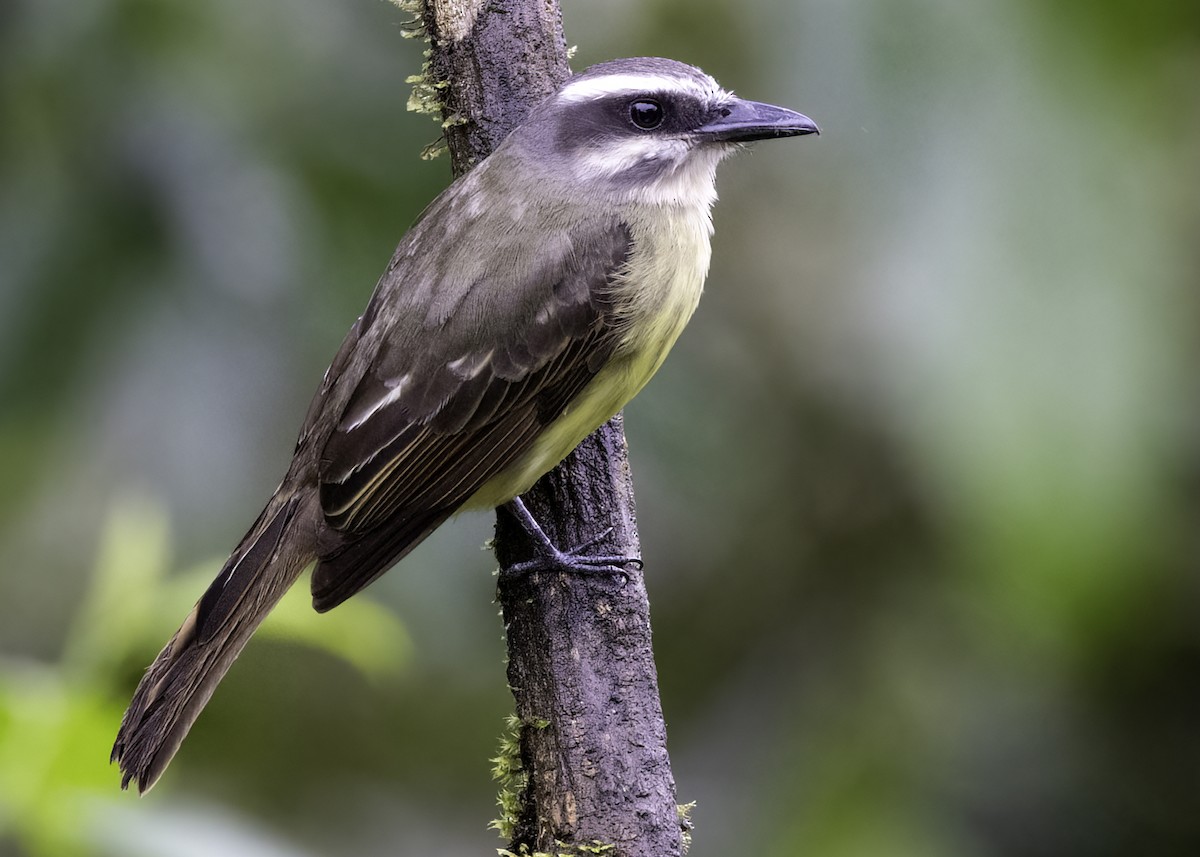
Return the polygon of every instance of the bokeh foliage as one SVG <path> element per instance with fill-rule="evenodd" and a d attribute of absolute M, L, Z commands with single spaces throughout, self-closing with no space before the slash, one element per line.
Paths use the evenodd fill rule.
<path fill-rule="evenodd" d="M 799 107 L 823 125 L 822 138 L 765 145 L 723 167 L 712 276 L 698 315 L 660 376 L 627 412 L 664 698 L 681 801 L 698 800 L 693 855 L 865 857 L 1116 857 L 1200 852 L 1200 698 L 1193 678 L 1200 663 L 1200 387 L 1200 252 L 1200 10 L 1183 3 L 906 0 L 564 1 L 576 67 L 617 55 L 663 54 L 698 63 L 744 95 Z M 404 110 L 420 47 L 400 37 L 404 16 L 387 3 L 316 0 L 13 0 L 0 6 L 0 711 L 0 854 L 492 854 L 490 758 L 508 708 L 483 515 L 458 520 L 355 601 L 318 618 L 297 590 L 229 675 L 163 783 L 142 802 L 120 793 L 106 752 L 135 681 L 278 481 L 311 390 L 405 227 L 446 181 L 446 164 L 416 158 L 439 129 Z"/>

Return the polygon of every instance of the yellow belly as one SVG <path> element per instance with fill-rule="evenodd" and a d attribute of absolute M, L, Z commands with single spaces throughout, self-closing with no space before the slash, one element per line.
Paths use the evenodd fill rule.
<path fill-rule="evenodd" d="M 464 505 L 464 509 L 493 508 L 528 490 L 540 477 L 559 463 L 586 437 L 620 410 L 648 381 L 657 365 L 647 371 L 646 361 L 623 361 L 611 361 L 588 385 L 561 416 L 540 434 L 529 451 L 482 486 Z"/>
<path fill-rule="evenodd" d="M 652 218 L 635 218 L 631 224 L 634 242 L 638 249 L 619 284 L 618 301 L 623 337 L 617 353 L 561 415 L 540 434 L 529 451 L 483 485 L 464 505 L 464 509 L 493 508 L 528 490 L 541 476 L 559 463 L 588 435 L 623 408 L 654 375 L 692 315 L 700 297 L 709 262 L 711 226 L 707 206 L 666 213 L 660 211 Z"/>

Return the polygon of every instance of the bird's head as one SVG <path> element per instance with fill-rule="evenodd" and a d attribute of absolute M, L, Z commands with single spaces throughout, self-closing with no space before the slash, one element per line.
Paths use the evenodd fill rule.
<path fill-rule="evenodd" d="M 569 79 L 554 95 L 542 103 L 524 123 L 514 141 L 535 158 L 541 174 L 549 181 L 556 179 L 585 191 L 636 201 L 662 204 L 711 202 L 714 170 L 719 161 L 741 144 L 759 140 L 819 133 L 816 124 L 804 115 L 788 109 L 743 99 L 720 87 L 713 78 L 693 66 L 662 58 L 633 58 L 600 63 Z"/>

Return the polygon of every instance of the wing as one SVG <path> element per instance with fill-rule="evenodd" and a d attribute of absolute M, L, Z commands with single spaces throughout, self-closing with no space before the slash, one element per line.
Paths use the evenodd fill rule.
<path fill-rule="evenodd" d="M 442 258 L 409 265 L 393 260 L 393 276 L 381 285 L 350 338 L 368 337 L 368 325 L 384 326 L 376 351 L 346 401 L 321 453 L 318 468 L 321 507 L 336 537 L 322 553 L 312 579 L 315 608 L 329 610 L 374 580 L 452 514 L 487 481 L 520 456 L 604 365 L 617 346 L 610 292 L 613 277 L 623 268 L 632 242 L 625 226 L 611 223 L 545 231 L 546 240 L 533 248 L 513 237 L 475 246 L 469 231 L 442 242 Z"/>

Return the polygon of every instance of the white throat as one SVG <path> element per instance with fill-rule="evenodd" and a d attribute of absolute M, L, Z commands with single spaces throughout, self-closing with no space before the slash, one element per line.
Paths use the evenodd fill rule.
<path fill-rule="evenodd" d="M 709 209 L 716 202 L 715 175 L 718 164 L 732 149 L 728 147 L 707 146 L 695 149 L 685 140 L 666 141 L 648 138 L 632 138 L 619 144 L 583 154 L 576 162 L 576 180 L 585 186 L 610 188 L 620 203 L 638 203 L 650 205 Z M 639 178 L 639 173 L 644 173 L 647 178 Z"/>
<path fill-rule="evenodd" d="M 628 191 L 630 200 L 646 204 L 702 209 L 708 212 L 717 200 L 715 180 L 717 166 L 732 150 L 728 147 L 707 146 L 686 154 L 674 170 L 664 174 L 657 179 Z"/>

